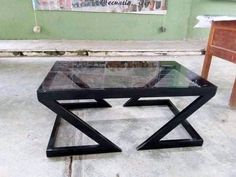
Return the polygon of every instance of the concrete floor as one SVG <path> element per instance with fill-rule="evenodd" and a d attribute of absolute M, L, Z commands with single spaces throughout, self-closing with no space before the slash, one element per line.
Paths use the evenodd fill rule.
<path fill-rule="evenodd" d="M 0 40 L 0 51 L 75 51 L 80 50 L 99 51 L 97 52 L 106 51 L 129 51 L 127 52 L 134 51 L 155 51 L 153 50 L 159 51 L 163 50 L 174 51 L 178 50 L 181 51 L 199 51 L 199 49 L 203 49 L 206 45 L 206 41 L 195 40 L 179 41 L 97 41 L 75 40 Z"/>
<path fill-rule="evenodd" d="M 0 40 L 0 57 L 25 56 L 38 57 L 47 56 L 45 57 L 54 56 L 61 56 L 65 57 L 72 56 L 142 56 L 146 55 L 150 56 L 169 55 L 200 55 L 206 46 L 207 42 L 198 40 L 178 41 L 98 41 L 64 40 Z"/>
<path fill-rule="evenodd" d="M 36 90 L 51 67 L 56 60 L 103 60 L 107 59 L 138 60 L 176 60 L 197 73 L 200 73 L 203 60 L 203 56 L 184 56 L 180 57 L 166 56 L 161 57 L 142 57 L 106 58 L 102 57 L 58 58 L 0 58 L 0 88 L 1 92 L 0 101 L 0 177 L 120 177 L 219 177 L 236 177 L 236 110 L 231 110 L 228 106 L 228 101 L 233 83 L 236 73 L 236 66 L 223 60 L 214 60 L 209 80 L 219 87 L 217 94 L 214 98 L 188 119 L 204 139 L 204 146 L 195 148 L 187 148 L 169 149 L 146 151 L 136 151 L 135 147 L 149 136 L 159 127 L 167 121 L 173 116 L 167 108 L 149 107 L 143 108 L 124 108 L 120 105 L 126 101 L 121 99 L 115 100 L 108 100 L 114 106 L 109 109 L 84 110 L 79 112 L 75 112 L 123 149 L 123 153 L 117 153 L 94 155 L 53 158 L 47 158 L 45 153 L 46 147 L 53 123 L 55 119 L 55 114 L 39 103 L 36 97 Z M 60 129 L 58 144 L 81 144 L 92 143 L 88 139 L 66 123 L 61 126 L 65 129 Z M 173 100 L 181 110 L 194 98 L 177 98 Z M 188 135 L 180 128 L 170 133 L 167 138 L 176 137 L 184 137 Z"/>

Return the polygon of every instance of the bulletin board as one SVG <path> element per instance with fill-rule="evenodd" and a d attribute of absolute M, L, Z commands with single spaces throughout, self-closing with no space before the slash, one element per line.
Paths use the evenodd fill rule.
<path fill-rule="evenodd" d="M 92 12 L 103 12 L 122 13 L 126 13 L 147 14 L 166 14 L 167 12 L 167 0 L 32 0 L 34 10 L 47 10 L 52 11 L 56 10 L 65 11 L 71 11 Z"/>

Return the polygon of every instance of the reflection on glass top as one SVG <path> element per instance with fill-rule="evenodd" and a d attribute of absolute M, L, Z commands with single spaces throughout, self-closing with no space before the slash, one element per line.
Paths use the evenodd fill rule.
<path fill-rule="evenodd" d="M 118 88 L 179 88 L 200 87 L 204 86 L 201 78 L 184 67 L 176 62 L 172 61 L 154 61 L 156 62 L 148 61 L 97 61 L 91 62 L 69 61 L 57 61 L 54 65 L 50 71 L 42 84 L 40 88 L 44 91 L 58 90 L 85 89 L 95 89 Z"/>

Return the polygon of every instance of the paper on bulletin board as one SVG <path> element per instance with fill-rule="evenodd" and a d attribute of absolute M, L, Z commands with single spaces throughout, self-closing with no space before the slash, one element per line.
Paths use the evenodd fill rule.
<path fill-rule="evenodd" d="M 202 16 L 198 16 L 195 18 L 199 21 L 198 22 L 194 27 L 195 28 L 210 28 L 211 26 L 212 21 L 223 21 L 236 20 L 236 17 L 234 16 L 216 16 L 204 15 Z"/>
<path fill-rule="evenodd" d="M 90 12 L 103 12 L 122 13 L 126 13 L 147 14 L 159 14 L 163 15 L 167 13 L 167 1 L 169 0 L 32 0 L 34 10 L 65 11 L 69 11 Z"/>

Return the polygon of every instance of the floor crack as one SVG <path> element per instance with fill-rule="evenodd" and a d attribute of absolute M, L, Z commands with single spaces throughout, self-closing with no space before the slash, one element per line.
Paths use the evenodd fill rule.
<path fill-rule="evenodd" d="M 72 177 L 72 166 L 73 160 L 73 156 L 68 157 L 70 158 L 69 161 L 70 159 L 69 163 L 68 170 L 68 177 Z"/>
<path fill-rule="evenodd" d="M 65 161 L 66 159 L 66 163 L 65 176 L 66 177 L 72 177 L 72 168 L 73 160 L 73 156 L 69 156 L 71 157 L 66 157 Z"/>

